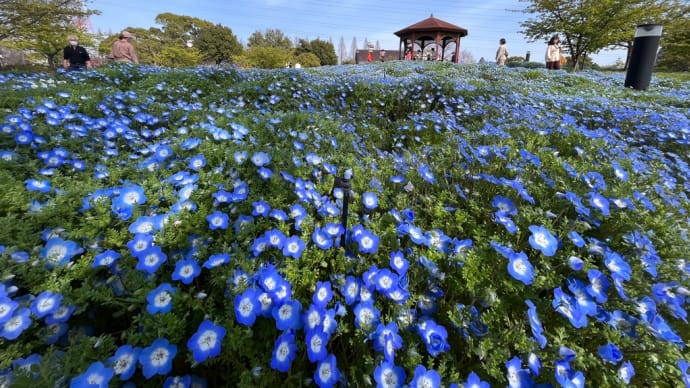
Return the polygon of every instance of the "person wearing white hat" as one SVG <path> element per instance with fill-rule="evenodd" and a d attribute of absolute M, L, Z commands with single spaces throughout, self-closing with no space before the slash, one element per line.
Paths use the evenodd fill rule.
<path fill-rule="evenodd" d="M 127 31 L 125 30 L 120 33 L 119 38 L 113 45 L 109 57 L 111 59 L 118 62 L 122 62 L 139 63 L 134 46 L 130 42 L 132 35 Z"/>

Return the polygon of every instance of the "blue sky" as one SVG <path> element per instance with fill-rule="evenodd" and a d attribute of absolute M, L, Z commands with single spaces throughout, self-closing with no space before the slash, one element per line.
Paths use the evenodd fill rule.
<path fill-rule="evenodd" d="M 248 1 L 211 0 L 92 0 L 88 7 L 101 11 L 100 15 L 91 16 L 92 31 L 116 32 L 129 26 L 147 28 L 155 25 L 155 15 L 165 12 L 196 17 L 229 27 L 244 44 L 253 32 L 276 27 L 292 39 L 299 38 L 331 40 L 337 52 L 342 35 L 348 54 L 354 37 L 360 49 L 366 39 L 373 44 L 378 41 L 381 48 L 397 50 L 399 42 L 394 32 L 433 15 L 438 18 L 467 29 L 469 34 L 461 40 L 461 49 L 469 51 L 476 61 L 482 57 L 493 61 L 500 37 L 507 39 L 510 56 L 523 56 L 530 50 L 533 61 L 543 61 L 545 42 L 527 42 L 520 32 L 520 22 L 527 19 L 529 15 L 513 11 L 525 9 L 526 3 L 515 0 L 495 0 L 473 1 L 442 0 L 426 1 L 340 0 L 334 1 L 312 0 L 254 0 Z M 594 57 L 595 62 L 607 66 L 624 57 L 623 51 L 603 51 Z"/>

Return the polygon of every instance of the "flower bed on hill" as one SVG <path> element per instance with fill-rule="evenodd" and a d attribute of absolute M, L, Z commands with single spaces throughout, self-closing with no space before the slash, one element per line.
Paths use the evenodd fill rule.
<path fill-rule="evenodd" d="M 226 69 L 169 70 L 115 65 L 90 72 L 59 74 L 0 74 L 0 180 L 0 380 L 15 386 L 380 386 L 384 387 L 497 386 L 674 386 L 690 383 L 687 359 L 688 253 L 690 85 L 674 79 L 655 79 L 648 93 L 622 89 L 622 75 L 417 63 L 390 62 L 368 66 L 345 66 L 309 70 L 241 71 Z"/>

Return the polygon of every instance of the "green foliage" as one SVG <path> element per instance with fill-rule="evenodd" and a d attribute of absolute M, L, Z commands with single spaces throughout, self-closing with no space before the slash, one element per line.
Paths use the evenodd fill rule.
<path fill-rule="evenodd" d="M 335 50 L 332 43 L 323 40 L 317 39 L 310 41 L 304 39 L 300 39 L 298 45 L 295 50 L 295 55 L 299 56 L 304 53 L 312 53 L 319 58 L 321 66 L 332 65 L 336 65 L 338 60 Z"/>
<path fill-rule="evenodd" d="M 677 4 L 669 10 L 668 20 L 663 25 L 663 30 L 661 44 L 662 49 L 657 63 L 657 67 L 668 71 L 690 71 L 690 4 Z"/>
<path fill-rule="evenodd" d="M 201 29 L 194 43 L 196 47 L 203 56 L 205 60 L 209 60 L 218 65 L 229 60 L 233 56 L 242 53 L 243 49 L 237 38 L 232 32 L 230 28 L 218 24 L 216 25 Z"/>
<path fill-rule="evenodd" d="M 165 46 L 156 57 L 156 63 L 162 66 L 177 68 L 192 67 L 197 66 L 200 62 L 202 54 L 195 48 L 187 48 L 172 46 Z"/>
<path fill-rule="evenodd" d="M 242 67 L 246 68 L 253 67 L 264 69 L 273 69 L 285 67 L 286 63 L 292 61 L 293 57 L 291 51 L 283 48 L 255 46 L 245 50 L 243 54 L 234 58 L 235 62 Z"/>
<path fill-rule="evenodd" d="M 318 67 L 321 65 L 319 57 L 312 53 L 306 52 L 305 53 L 299 54 L 295 59 L 295 63 L 300 63 L 302 67 Z"/>
<path fill-rule="evenodd" d="M 247 43 L 248 47 L 266 47 L 275 48 L 292 49 L 293 45 L 291 40 L 279 29 L 268 29 L 263 32 L 259 31 L 253 32 L 249 37 Z"/>

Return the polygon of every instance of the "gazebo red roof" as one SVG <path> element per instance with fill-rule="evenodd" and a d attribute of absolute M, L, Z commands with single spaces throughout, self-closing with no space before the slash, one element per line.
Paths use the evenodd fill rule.
<path fill-rule="evenodd" d="M 439 19 L 432 15 L 428 18 L 420 21 L 394 33 L 395 35 L 400 36 L 411 32 L 432 31 L 439 31 L 457 33 L 462 37 L 467 36 L 468 32 L 466 29 Z"/>

